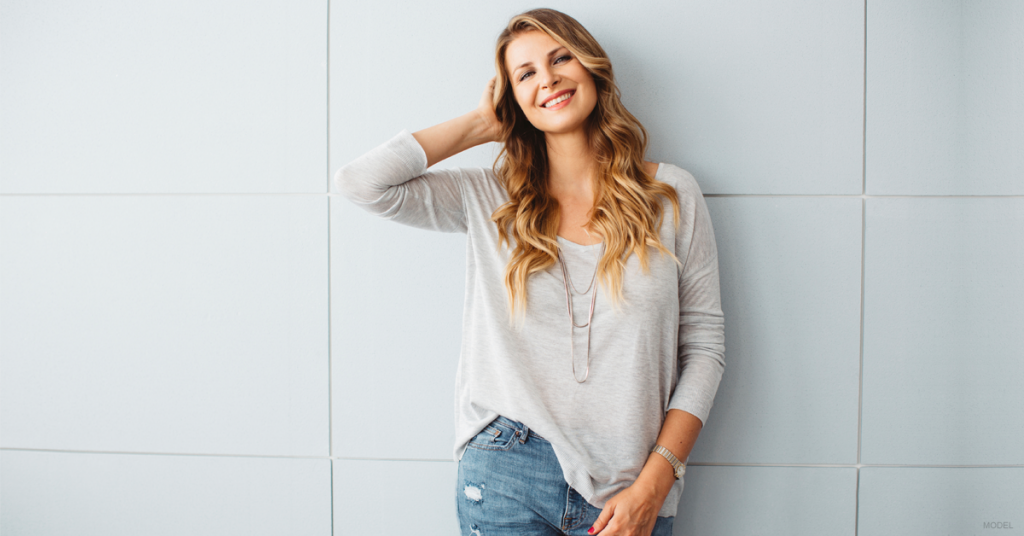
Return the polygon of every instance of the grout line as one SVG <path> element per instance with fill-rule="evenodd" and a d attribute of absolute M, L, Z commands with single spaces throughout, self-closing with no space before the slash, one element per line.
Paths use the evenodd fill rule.
<path fill-rule="evenodd" d="M 333 389 L 332 382 L 332 353 L 331 322 L 331 209 L 330 195 L 327 199 L 327 294 L 328 299 L 327 306 L 327 317 L 328 321 L 327 330 L 328 351 L 327 355 L 328 365 L 328 432 L 329 456 L 333 454 L 333 422 L 332 409 L 333 405 L 332 398 Z M 330 192 L 331 181 L 330 152 L 330 15 L 330 0 L 327 0 L 327 48 L 326 52 L 327 70 L 327 118 L 326 127 L 327 191 Z"/>
<path fill-rule="evenodd" d="M 862 441 L 863 388 L 864 374 L 865 308 L 866 240 L 866 198 L 862 202 L 862 220 L 861 235 L 862 233 L 860 288 L 860 324 L 859 347 L 858 396 L 857 435 L 856 464 L 855 509 L 854 536 L 858 535 L 859 503 L 859 487 L 862 463 L 861 453 Z"/>
<path fill-rule="evenodd" d="M 855 494 L 854 501 L 855 499 L 854 518 L 854 536 L 858 535 L 859 527 L 859 499 L 860 485 L 861 473 L 859 467 L 856 472 L 855 485 Z"/>
<path fill-rule="evenodd" d="M 44 197 L 50 196 L 54 197 L 67 196 L 88 197 L 145 196 L 155 197 L 160 196 L 179 196 L 230 196 L 234 197 L 241 196 L 321 196 L 326 195 L 322 192 L 166 192 L 162 193 L 0 193 L 0 197 L 31 197 L 33 196 Z M 329 195 L 338 195 L 336 194 L 326 194 Z"/>
<path fill-rule="evenodd" d="M 189 192 L 185 193 L 0 193 L 0 197 L 56 197 L 65 196 L 90 197 L 145 196 L 233 196 L 321 196 L 334 197 L 342 195 L 337 193 L 332 193 L 328 190 L 327 194 L 320 192 L 266 192 L 260 193 L 254 192 L 200 193 Z M 749 197 L 756 198 L 760 197 L 771 198 L 860 198 L 867 199 L 878 198 L 882 199 L 891 198 L 947 198 L 951 199 L 972 198 L 1024 198 L 1024 194 L 982 194 L 978 195 L 956 194 L 944 195 L 940 194 L 926 195 L 883 194 L 879 195 L 857 194 L 747 194 L 725 193 L 705 193 L 703 197 Z M 332 174 L 328 173 L 328 182 Z"/>
<path fill-rule="evenodd" d="M 134 451 L 110 451 L 66 449 L 23 448 L 12 447 L 0 447 L 0 451 L 48 452 L 53 453 L 86 454 L 138 455 L 145 456 L 176 456 L 209 457 L 250 458 L 281 459 L 326 459 L 329 457 L 318 456 L 276 455 L 242 454 L 195 453 L 156 452 Z"/>
<path fill-rule="evenodd" d="M 331 470 L 331 536 L 335 535 L 334 522 L 334 458 L 330 458 L 334 453 L 334 392 L 331 345 L 331 180 L 332 176 L 331 171 L 331 0 L 327 0 L 327 49 L 324 54 L 327 62 L 327 120 L 325 126 L 327 137 L 326 173 L 324 173 L 327 180 L 327 323 L 327 449 Z"/>
<path fill-rule="evenodd" d="M 853 198 L 870 199 L 877 198 L 881 199 L 896 198 L 947 198 L 951 199 L 968 198 L 1024 198 L 1024 195 L 1014 194 L 998 195 L 1000 194 L 986 195 L 909 195 L 895 194 L 889 195 L 847 194 L 727 194 L 705 193 L 704 197 L 719 197 L 726 198 L 730 197 L 773 198 Z"/>
<path fill-rule="evenodd" d="M 859 465 L 861 460 L 862 426 L 863 398 L 865 327 L 865 293 L 866 271 L 866 200 L 862 200 L 862 224 L 861 228 L 862 240 L 861 248 L 860 299 L 860 331 L 859 336 L 858 409 L 857 432 L 857 451 L 856 460 Z"/>
<path fill-rule="evenodd" d="M 695 466 L 718 467 L 790 467 L 813 468 L 851 468 L 858 469 L 867 467 L 876 468 L 1024 468 L 1024 464 L 941 464 L 874 464 L 810 463 L 746 463 L 724 462 L 688 462 L 687 467 Z M 395 458 L 348 457 L 340 456 L 331 459 L 342 461 L 378 461 L 382 462 L 389 461 L 414 462 L 454 462 L 450 459 Z"/>
<path fill-rule="evenodd" d="M 330 492 L 331 536 L 336 533 L 335 527 L 334 466 L 334 459 L 330 458 L 333 454 L 333 413 L 332 359 L 331 286 L 331 200 L 330 195 L 332 176 L 330 157 L 331 140 L 330 123 L 330 75 L 330 33 L 331 19 L 330 12 L 331 0 L 326 0 L 326 42 L 325 47 L 326 77 L 326 119 L 325 123 L 326 141 L 326 164 L 327 220 L 327 334 L 328 350 L 327 354 L 328 374 L 328 450 L 330 470 Z"/>
<path fill-rule="evenodd" d="M 229 196 L 233 197 L 244 196 L 319 196 L 336 197 L 342 194 L 329 192 L 325 193 L 321 192 L 225 192 L 198 193 L 194 192 L 168 193 L 0 193 L 0 197 L 126 197 L 131 196 L 148 197 L 221 196 Z M 1024 198 L 1024 194 L 980 194 L 976 195 L 960 194 L 876 194 L 872 195 L 866 194 L 769 194 L 703 193 L 704 198 L 713 198 L 747 197 L 754 198 L 859 198 L 868 199 L 877 198 L 881 199 L 896 198 L 935 198 L 964 199 L 979 198 L 983 199 L 1018 198 Z M 328 190 L 332 175 L 328 173 Z"/>
<path fill-rule="evenodd" d="M 862 99 L 862 194 L 866 194 L 866 111 L 867 83 L 867 0 L 865 0 L 864 13 L 864 30 L 863 39 L 864 43 L 863 56 L 863 76 Z"/>
<path fill-rule="evenodd" d="M 330 459 L 330 471 L 329 475 L 330 481 L 330 500 L 331 522 L 331 535 L 333 536 L 335 533 L 335 524 L 334 513 L 335 509 L 334 502 L 335 498 L 334 497 L 334 470 L 335 460 Z"/>
<path fill-rule="evenodd" d="M 857 435 L 855 493 L 854 516 L 854 536 L 859 535 L 859 488 L 861 473 L 862 416 L 863 406 L 863 382 L 864 348 L 865 298 L 866 206 L 867 199 L 866 184 L 866 143 L 867 109 L 866 105 L 867 95 L 867 77 L 868 5 L 868 0 L 864 0 L 863 29 L 863 62 L 862 115 L 862 221 L 861 232 L 862 236 L 861 253 L 860 304 L 859 364 L 858 377 L 858 406 Z"/>
<path fill-rule="evenodd" d="M 331 181 L 332 177 L 330 161 L 330 112 L 331 108 L 330 89 L 330 0 L 327 0 L 326 27 L 326 48 L 325 52 L 326 72 L 326 92 L 325 96 L 326 102 L 326 118 L 325 122 L 326 142 L 326 152 L 325 156 L 326 164 L 326 190 L 329 195 L 331 188 Z"/>
<path fill-rule="evenodd" d="M 738 463 L 694 462 L 686 463 L 687 467 L 694 466 L 723 467 L 793 467 L 816 468 L 852 468 L 856 469 L 867 468 L 1024 468 L 1024 464 L 1007 464 L 973 465 L 929 464 L 845 464 L 838 463 L 834 464 L 823 463 L 817 464 L 810 463 L 806 464 L 794 463 Z"/>
<path fill-rule="evenodd" d="M 332 458 L 335 460 L 342 461 L 358 461 L 397 462 L 425 462 L 444 463 L 449 462 L 456 463 L 451 459 L 414 458 L 385 458 L 363 457 L 356 457 L 341 456 Z"/>
<path fill-rule="evenodd" d="M 38 452 L 47 453 L 131 455 L 150 456 L 178 456 L 201 457 L 242 458 L 327 460 L 335 461 L 420 462 L 455 463 L 453 459 L 409 458 L 379 458 L 348 456 L 306 456 L 191 453 L 110 451 L 0 447 L 0 451 Z M 717 462 L 691 462 L 686 466 L 729 467 L 792 467 L 815 468 L 948 468 L 1024 468 L 1024 464 L 874 464 L 810 463 L 806 464 L 794 463 L 739 463 Z"/>

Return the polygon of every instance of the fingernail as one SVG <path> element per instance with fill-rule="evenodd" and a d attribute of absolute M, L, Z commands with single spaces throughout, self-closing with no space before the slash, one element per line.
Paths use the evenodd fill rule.
<path fill-rule="evenodd" d="M 589 530 L 588 528 L 588 534 L 593 534 L 594 530 L 594 529 L 592 526 Z"/>

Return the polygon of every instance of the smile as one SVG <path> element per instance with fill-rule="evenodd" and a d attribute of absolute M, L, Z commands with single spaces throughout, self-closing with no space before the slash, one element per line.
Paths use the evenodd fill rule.
<path fill-rule="evenodd" d="M 543 104 L 542 107 L 552 110 L 561 108 L 567 106 L 571 100 L 575 92 L 574 90 L 570 90 L 570 92 L 565 93 L 562 95 Z"/>

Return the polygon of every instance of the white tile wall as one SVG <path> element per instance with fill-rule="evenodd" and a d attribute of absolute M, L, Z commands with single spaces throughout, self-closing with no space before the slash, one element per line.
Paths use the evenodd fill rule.
<path fill-rule="evenodd" d="M 0 0 L 0 530 L 5 536 L 70 534 L 455 534 L 452 394 L 464 295 L 465 238 L 404 227 L 363 212 L 327 190 L 334 170 L 405 128 L 413 132 L 472 110 L 493 70 L 493 42 L 509 15 L 536 6 L 523 2 L 269 2 L 48 3 Z M 611 56 L 625 103 L 651 133 L 649 159 L 674 163 L 693 172 L 708 196 L 720 252 L 728 366 L 709 420 L 693 452 L 674 534 L 912 534 L 984 531 L 986 522 L 1019 524 L 1024 411 L 1021 382 L 1024 228 L 1021 82 L 1024 78 L 1024 8 L 1010 0 L 764 2 L 572 2 L 547 4 L 577 17 Z M 492 143 L 454 157 L 439 166 L 491 166 L 499 148 Z"/>
<path fill-rule="evenodd" d="M 867 204 L 862 462 L 874 464 L 1024 464 L 1024 435 L 1022 431 L 1024 400 L 1024 298 L 1024 198 L 903 198 L 869 199 Z"/>
<path fill-rule="evenodd" d="M 307 456 L 328 456 L 328 331 L 327 202 L 322 196 L 108 195 L 0 196 L 0 241 L 3 245 L 2 275 L 0 409 L 3 447 L 96 451 Z"/>
<path fill-rule="evenodd" d="M 488 81 L 494 74 L 494 42 L 510 16 L 533 7 L 521 1 L 488 3 L 469 0 L 446 0 L 443 4 L 402 0 L 380 0 L 373 2 L 334 2 L 331 7 L 331 31 L 330 47 L 331 81 L 330 89 L 331 169 L 335 170 L 405 129 L 414 132 L 471 111 L 477 106 Z M 440 167 L 491 166 L 500 148 L 492 143 L 470 149 L 441 163 Z"/>
<path fill-rule="evenodd" d="M 961 195 L 1024 194 L 1024 78 L 1021 70 L 1024 63 L 1024 3 L 1014 0 L 994 0 L 979 2 L 959 0 L 903 0 L 869 3 L 867 31 L 866 178 L 868 194 L 908 194 Z"/>
<path fill-rule="evenodd" d="M 858 512 L 858 533 L 862 536 L 877 536 L 895 534 L 927 535 L 932 534 L 982 534 L 997 533 L 1010 534 L 1021 529 L 1021 520 L 1024 516 L 1024 468 L 950 467 L 943 468 L 921 467 L 866 467 L 860 470 L 860 496 Z"/>
<path fill-rule="evenodd" d="M 454 461 L 413 461 L 335 460 L 333 473 L 335 529 L 335 536 L 355 536 L 375 534 L 414 534 L 426 536 L 448 536 L 460 533 L 456 513 L 456 490 L 458 467 Z"/>
<path fill-rule="evenodd" d="M 674 535 L 722 536 L 744 534 L 757 534 L 851 536 L 856 534 L 857 469 L 850 467 L 806 467 L 696 466 L 687 469 L 685 487 L 674 524 Z"/>
<path fill-rule="evenodd" d="M 330 536 L 332 519 L 330 460 L 320 459 L 124 454 L 0 450 L 0 500 L 3 506 L 0 530 L 5 536 L 65 534 L 88 536 L 108 536 L 112 534 L 167 536 L 186 534 L 198 536 L 263 535 Z"/>
<path fill-rule="evenodd" d="M 864 58 L 864 2 L 789 0 L 768 2 L 747 0 L 724 2 L 643 2 L 637 16 L 621 21 L 619 12 L 609 10 L 600 14 L 613 61 L 620 56 L 618 75 L 626 104 L 652 132 L 652 155 L 687 169 L 699 179 L 704 193 L 771 194 L 859 194 L 861 190 Z"/>
<path fill-rule="evenodd" d="M 455 376 L 460 354 L 466 270 L 466 234 L 438 233 L 397 224 L 366 212 L 342 197 L 333 197 L 331 215 L 333 392 L 332 403 L 334 455 L 343 457 L 453 460 Z"/>
<path fill-rule="evenodd" d="M 326 0 L 277 1 L 253 3 L 240 0 L 167 0 L 128 3 L 110 0 L 56 4 L 17 0 L 3 0 L 0 33 L 3 97 L 0 101 L 0 160 L 3 164 L 0 193 L 263 193 L 326 192 L 327 39 Z"/>
<path fill-rule="evenodd" d="M 690 462 L 727 463 L 782 463 L 851 464 L 856 462 L 858 399 L 861 227 L 861 199 L 850 198 L 766 197 L 712 197 L 707 200 L 715 229 L 726 326 L 726 369 L 711 414 L 691 455 Z"/>

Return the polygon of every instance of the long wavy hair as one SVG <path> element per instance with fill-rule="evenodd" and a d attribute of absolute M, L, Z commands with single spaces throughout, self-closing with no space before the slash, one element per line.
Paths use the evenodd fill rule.
<path fill-rule="evenodd" d="M 494 94 L 495 112 L 502 126 L 502 148 L 492 168 L 507 193 L 510 200 L 493 212 L 491 219 L 498 226 L 499 246 L 516 241 L 504 275 L 510 321 L 525 312 L 527 279 L 532 273 L 545 270 L 557 262 L 557 231 L 560 219 L 559 202 L 548 193 L 548 161 L 545 134 L 530 123 L 515 98 L 505 64 L 507 47 L 521 33 L 541 30 L 569 50 L 594 78 L 598 101 L 584 126 L 590 149 L 598 165 L 594 209 L 587 226 L 605 238 L 605 252 L 598 265 L 599 281 L 609 293 L 617 309 L 623 301 L 622 281 L 626 260 L 635 252 L 645 273 L 649 273 L 647 248 L 652 247 L 668 254 L 681 266 L 679 259 L 661 243 L 658 233 L 665 212 L 658 195 L 667 197 L 673 205 L 674 225 L 679 226 L 680 210 L 675 188 L 648 175 L 643 164 L 649 137 L 643 126 L 622 104 L 609 57 L 591 34 L 573 17 L 552 9 L 534 9 L 512 17 L 497 39 L 495 62 L 497 75 Z"/>

